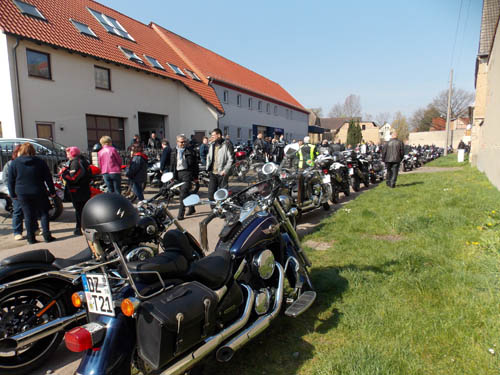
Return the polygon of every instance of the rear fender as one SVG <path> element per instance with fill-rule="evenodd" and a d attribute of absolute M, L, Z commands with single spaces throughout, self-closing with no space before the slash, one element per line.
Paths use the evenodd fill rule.
<path fill-rule="evenodd" d="M 12 265 L 2 266 L 0 268 L 0 284 L 30 276 L 36 275 L 40 273 L 51 271 L 55 271 L 59 270 L 50 264 L 44 263 L 20 263 Z"/>

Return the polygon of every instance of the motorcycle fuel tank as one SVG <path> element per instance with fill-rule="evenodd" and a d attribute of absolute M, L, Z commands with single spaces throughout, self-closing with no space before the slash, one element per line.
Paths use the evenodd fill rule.
<path fill-rule="evenodd" d="M 279 234 L 280 224 L 274 216 L 264 212 L 260 212 L 255 215 L 253 215 L 243 222 L 241 229 L 237 232 L 230 248 L 231 254 L 237 257 L 243 256 L 249 249 L 254 248 L 260 245 L 264 245 L 265 243 L 273 240 Z"/>

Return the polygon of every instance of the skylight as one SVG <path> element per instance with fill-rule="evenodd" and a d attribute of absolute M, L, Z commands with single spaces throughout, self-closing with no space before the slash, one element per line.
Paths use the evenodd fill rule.
<path fill-rule="evenodd" d="M 97 38 L 97 35 L 92 31 L 88 25 L 81 23 L 72 19 L 70 19 L 71 22 L 80 33 Z"/>
<path fill-rule="evenodd" d="M 97 11 L 87 8 L 89 11 L 101 24 L 109 33 L 119 36 L 132 41 L 136 41 L 132 37 L 119 22 L 115 19 L 111 17 Z"/>
<path fill-rule="evenodd" d="M 175 73 L 179 75 L 185 76 L 184 72 L 178 67 L 176 65 L 169 63 L 167 63 L 169 66 L 174 72 Z"/>
<path fill-rule="evenodd" d="M 132 51 L 128 49 L 118 46 L 118 47 L 128 59 L 138 63 L 144 64 L 143 60 L 137 55 Z"/>
<path fill-rule="evenodd" d="M 43 20 L 47 20 L 46 19 L 38 9 L 33 5 L 17 0 L 13 0 L 14 4 L 18 7 L 22 14 L 32 16 Z"/>
<path fill-rule="evenodd" d="M 163 70 L 165 70 L 163 66 L 154 58 L 146 55 L 144 55 L 146 58 L 150 63 L 153 67 Z"/>
<path fill-rule="evenodd" d="M 186 69 L 186 71 L 191 78 L 195 80 L 201 81 L 202 80 L 198 77 L 196 73 L 190 70 Z"/>

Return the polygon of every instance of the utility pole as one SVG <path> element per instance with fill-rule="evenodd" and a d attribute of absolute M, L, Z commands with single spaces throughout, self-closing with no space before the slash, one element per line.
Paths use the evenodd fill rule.
<path fill-rule="evenodd" d="M 451 69 L 450 76 L 450 80 L 448 98 L 447 114 L 446 123 L 446 138 L 444 154 L 446 156 L 448 153 L 448 148 L 449 142 L 448 144 L 449 136 L 449 130 L 451 106 L 452 85 L 453 79 L 453 69 Z"/>

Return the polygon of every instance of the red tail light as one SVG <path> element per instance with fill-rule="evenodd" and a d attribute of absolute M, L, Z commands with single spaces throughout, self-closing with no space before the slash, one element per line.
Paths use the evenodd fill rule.
<path fill-rule="evenodd" d="M 326 174 L 330 173 L 329 172 L 328 169 L 323 169 L 323 173 Z"/>
<path fill-rule="evenodd" d="M 352 164 L 348 164 L 347 166 L 348 168 L 352 168 Z"/>
<path fill-rule="evenodd" d="M 68 350 L 75 352 L 80 352 L 85 351 L 92 348 L 101 342 L 104 337 L 106 330 L 105 326 L 98 323 L 92 322 L 80 327 L 76 327 L 67 332 L 64 337 L 65 343 Z"/>

